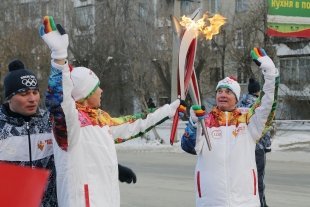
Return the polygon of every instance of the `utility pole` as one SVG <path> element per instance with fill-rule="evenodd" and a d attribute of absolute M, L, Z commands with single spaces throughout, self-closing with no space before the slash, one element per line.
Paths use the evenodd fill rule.
<path fill-rule="evenodd" d="M 264 29 L 264 35 L 263 44 L 264 48 L 267 48 L 269 41 L 269 36 L 267 34 L 268 25 L 267 24 L 267 20 L 268 6 L 267 1 L 263 1 L 263 13 L 264 17 L 263 19 L 264 23 L 263 21 Z"/>
<path fill-rule="evenodd" d="M 223 44 L 221 50 L 222 48 L 221 64 L 221 79 L 224 79 L 225 77 L 225 61 L 226 45 L 226 30 L 224 29 L 222 29 L 222 37 L 223 35 L 222 44 Z"/>
<path fill-rule="evenodd" d="M 179 46 L 179 42 L 178 35 L 175 31 L 173 34 L 173 43 L 172 58 L 171 77 L 171 102 L 174 101 L 177 97 L 177 80 L 178 62 Z M 180 17 L 181 1 L 179 0 L 174 0 L 174 10 L 173 15 L 179 19 Z"/>

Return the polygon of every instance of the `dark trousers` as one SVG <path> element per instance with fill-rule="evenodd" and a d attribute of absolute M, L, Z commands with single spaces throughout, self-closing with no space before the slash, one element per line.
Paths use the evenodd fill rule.
<path fill-rule="evenodd" d="M 267 207 L 265 196 L 265 192 L 264 194 L 265 189 L 264 178 L 265 172 L 266 158 L 266 154 L 264 150 L 262 149 L 258 149 L 260 150 L 255 150 L 256 161 L 258 178 L 258 187 L 259 195 L 261 206 L 262 207 Z"/>

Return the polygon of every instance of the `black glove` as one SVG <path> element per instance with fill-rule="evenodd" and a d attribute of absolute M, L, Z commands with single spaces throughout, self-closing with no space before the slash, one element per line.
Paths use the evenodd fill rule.
<path fill-rule="evenodd" d="M 129 168 L 126 167 L 119 164 L 118 163 L 119 177 L 119 181 L 122 182 L 127 182 L 129 185 L 131 182 L 136 183 L 136 176 L 134 172 Z"/>

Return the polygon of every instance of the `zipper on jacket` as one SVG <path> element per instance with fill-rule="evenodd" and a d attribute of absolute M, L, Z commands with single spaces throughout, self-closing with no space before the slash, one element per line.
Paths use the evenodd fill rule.
<path fill-rule="evenodd" d="M 225 111 L 225 137 L 226 147 L 225 151 L 226 155 L 225 155 L 227 158 L 227 161 L 225 163 L 226 167 L 227 181 L 227 185 L 228 201 L 229 206 L 231 202 L 230 193 L 230 181 L 229 177 L 230 179 L 229 162 L 229 158 L 226 156 L 228 156 L 228 151 L 230 144 L 230 140 L 228 134 L 228 113 L 230 112 Z"/>
<path fill-rule="evenodd" d="M 28 143 L 29 153 L 29 157 L 30 167 L 33 168 L 32 161 L 32 153 L 31 144 L 30 131 L 29 122 L 26 122 L 26 127 L 28 138 Z"/>

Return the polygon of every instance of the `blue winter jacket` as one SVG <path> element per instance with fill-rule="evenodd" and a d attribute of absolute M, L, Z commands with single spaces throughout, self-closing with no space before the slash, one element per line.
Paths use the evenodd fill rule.
<path fill-rule="evenodd" d="M 270 131 L 267 131 L 266 133 L 260 140 L 257 144 L 256 146 L 256 150 L 260 150 L 262 149 L 266 151 L 264 152 L 270 152 L 271 150 L 271 135 Z M 241 107 L 250 108 L 255 102 L 257 98 L 257 97 L 251 94 L 244 94 L 241 99 L 239 103 L 239 107 Z"/>

